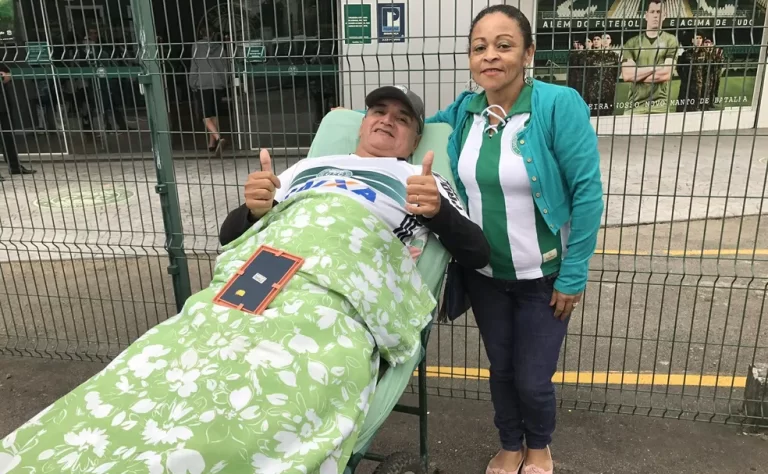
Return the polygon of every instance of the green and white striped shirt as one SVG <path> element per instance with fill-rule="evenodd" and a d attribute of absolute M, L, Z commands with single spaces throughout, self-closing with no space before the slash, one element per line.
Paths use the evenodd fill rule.
<path fill-rule="evenodd" d="M 459 177 L 467 189 L 469 217 L 482 228 L 491 248 L 490 265 L 478 271 L 485 275 L 506 280 L 523 280 L 540 278 L 558 271 L 567 241 L 568 225 L 555 234 L 549 229 L 535 204 L 524 161 L 531 158 L 522 156 L 517 144 L 517 136 L 526 126 L 530 117 L 533 86 L 526 85 L 514 105 L 498 128 L 498 132 L 490 133 L 489 113 L 498 115 L 499 107 L 489 107 L 484 93 L 476 96 L 468 106 L 468 110 L 474 114 L 474 121 L 468 121 L 463 132 L 461 153 L 458 165 Z"/>

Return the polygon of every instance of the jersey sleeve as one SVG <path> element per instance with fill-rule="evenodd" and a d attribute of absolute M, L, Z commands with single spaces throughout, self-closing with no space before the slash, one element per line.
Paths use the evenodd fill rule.
<path fill-rule="evenodd" d="M 451 205 L 459 211 L 461 215 L 468 218 L 468 214 L 464 208 L 458 195 L 447 180 L 437 173 L 433 172 L 433 175 L 436 181 L 438 189 L 441 195 L 445 197 Z"/>
<path fill-rule="evenodd" d="M 665 59 L 671 59 L 675 60 L 678 56 L 680 45 L 678 40 L 675 36 L 670 34 L 668 37 L 669 39 L 669 45 L 665 53 Z"/>

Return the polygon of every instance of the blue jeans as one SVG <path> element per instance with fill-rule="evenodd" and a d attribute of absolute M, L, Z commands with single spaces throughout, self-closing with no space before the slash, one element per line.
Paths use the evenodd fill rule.
<path fill-rule="evenodd" d="M 562 321 L 554 317 L 554 308 L 549 306 L 556 274 L 533 280 L 508 281 L 490 278 L 471 270 L 465 270 L 465 285 L 471 301 L 473 312 L 483 340 L 490 363 L 490 389 L 495 412 L 495 424 L 499 432 L 502 448 L 511 451 L 520 451 L 524 440 L 528 448 L 544 450 L 551 442 L 551 437 L 555 429 L 556 413 L 555 387 L 551 380 L 556 370 L 560 349 L 566 333 L 568 320 Z"/>

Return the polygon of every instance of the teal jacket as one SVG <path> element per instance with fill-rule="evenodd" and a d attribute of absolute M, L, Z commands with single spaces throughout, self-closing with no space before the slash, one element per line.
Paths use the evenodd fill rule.
<path fill-rule="evenodd" d="M 559 275 L 554 288 L 565 294 L 581 293 L 586 287 L 590 260 L 595 250 L 604 207 L 597 136 L 591 125 L 589 108 L 575 89 L 534 80 L 531 118 L 527 126 L 518 136 L 520 150 L 525 158 L 532 191 L 532 197 L 551 231 L 556 234 L 565 224 L 570 223 L 570 229 Z M 467 120 L 473 120 L 472 114 L 467 111 L 467 105 L 477 93 L 463 92 L 448 108 L 427 119 L 426 123 L 446 123 L 452 126 L 453 132 L 449 139 L 448 152 L 457 189 L 466 204 L 468 195 L 458 176 L 458 164 L 461 151 L 463 131 Z"/>

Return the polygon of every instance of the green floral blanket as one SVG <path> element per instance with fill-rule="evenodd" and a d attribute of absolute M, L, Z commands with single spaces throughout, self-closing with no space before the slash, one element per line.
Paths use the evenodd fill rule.
<path fill-rule="evenodd" d="M 427 325 L 436 302 L 417 271 L 409 252 L 382 222 L 354 200 L 340 195 L 307 191 L 282 203 L 238 239 L 227 246 L 218 259 L 210 286 L 189 298 L 181 313 L 148 331 L 100 372 L 2 440 L 0 447 L 0 472 L 38 473 L 247 473 L 266 474 L 289 473 L 342 473 L 364 420 L 376 383 L 380 355 L 393 365 L 406 361 L 419 349 L 420 331 Z M 263 243 L 306 258 L 301 268 L 262 315 L 256 316 L 211 303 L 214 296 Z"/>

